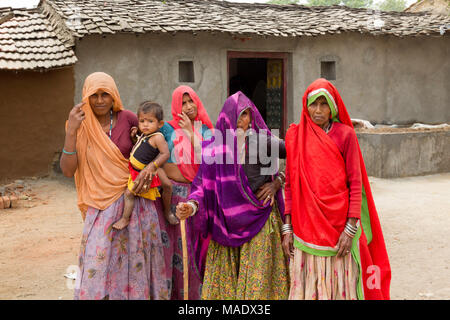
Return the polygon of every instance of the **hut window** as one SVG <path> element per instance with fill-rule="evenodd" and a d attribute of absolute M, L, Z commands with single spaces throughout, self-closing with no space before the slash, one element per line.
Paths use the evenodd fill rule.
<path fill-rule="evenodd" d="M 179 61 L 179 82 L 191 82 L 191 83 L 195 82 L 194 72 L 193 61 Z"/>
<path fill-rule="evenodd" d="M 321 61 L 321 77 L 326 79 L 329 80 L 336 80 L 336 62 L 334 61 Z"/>

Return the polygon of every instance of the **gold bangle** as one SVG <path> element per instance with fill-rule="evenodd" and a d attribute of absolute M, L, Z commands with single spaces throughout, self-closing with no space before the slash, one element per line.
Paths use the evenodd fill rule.
<path fill-rule="evenodd" d="M 153 161 L 153 163 L 156 169 L 160 168 L 159 167 L 156 163 L 156 161 Z"/>

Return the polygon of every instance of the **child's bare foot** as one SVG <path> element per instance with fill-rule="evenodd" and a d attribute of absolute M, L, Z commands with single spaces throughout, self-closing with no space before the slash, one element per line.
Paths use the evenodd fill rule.
<path fill-rule="evenodd" d="M 172 225 L 175 225 L 179 223 L 179 221 L 177 217 L 171 212 L 167 213 L 165 213 L 165 217 L 168 222 Z"/>
<path fill-rule="evenodd" d="M 113 224 L 113 228 L 116 229 L 121 230 L 126 227 L 129 223 L 129 219 L 127 219 L 123 217 L 115 223 Z"/>

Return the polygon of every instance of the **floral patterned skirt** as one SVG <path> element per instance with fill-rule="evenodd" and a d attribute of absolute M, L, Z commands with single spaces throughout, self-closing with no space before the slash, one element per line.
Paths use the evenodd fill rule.
<path fill-rule="evenodd" d="M 121 218 L 123 212 L 124 202 L 122 196 L 105 210 L 100 210 L 89 207 L 86 214 L 79 258 L 79 271 L 77 276 L 75 292 L 75 299 L 122 299 L 168 299 L 168 292 L 163 270 L 164 262 L 162 242 L 157 212 L 153 201 L 137 197 L 129 225 L 122 230 L 113 229 L 111 225 Z"/>
<path fill-rule="evenodd" d="M 280 231 L 282 222 L 278 211 L 275 206 L 262 229 L 253 239 L 239 247 L 224 247 L 211 239 L 208 249 L 202 295 L 202 299 L 209 300 L 217 299 L 266 300 L 287 299 L 289 290 L 289 277 L 287 263 L 282 248 Z"/>
<path fill-rule="evenodd" d="M 172 300 L 184 300 L 183 263 L 182 242 L 180 224 L 172 225 L 167 222 L 164 216 L 160 198 L 155 201 L 158 211 L 164 252 L 165 264 L 165 274 L 168 281 L 169 298 Z M 189 259 L 188 286 L 189 284 L 189 300 L 199 300 L 202 288 L 202 282 L 200 276 Z M 185 202 L 190 193 L 191 184 L 188 184 L 171 181 L 173 186 L 172 194 L 171 209 L 172 213 L 175 214 L 177 204 L 180 202 Z"/>
<path fill-rule="evenodd" d="M 294 300 L 357 300 L 357 291 L 358 267 L 351 254 L 348 254 L 343 257 L 339 258 L 335 256 L 325 257 L 312 255 L 294 247 L 294 257 L 290 262 L 290 270 L 291 286 L 289 299 Z"/>

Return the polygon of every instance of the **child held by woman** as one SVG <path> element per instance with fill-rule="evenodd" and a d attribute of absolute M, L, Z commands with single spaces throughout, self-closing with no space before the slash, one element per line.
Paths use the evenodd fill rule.
<path fill-rule="evenodd" d="M 164 124 L 163 108 L 159 104 L 149 101 L 142 102 L 137 110 L 138 122 L 138 128 L 133 127 L 131 131 L 131 137 L 135 144 L 131 152 L 129 160 L 129 166 L 130 174 L 128 182 L 128 187 L 124 194 L 124 208 L 122 217 L 118 221 L 114 223 L 113 228 L 121 230 L 126 227 L 129 223 L 135 200 L 135 196 L 143 197 L 152 200 L 161 197 L 162 199 L 165 217 L 170 224 L 177 224 L 179 221 L 171 211 L 170 208 L 172 193 L 172 185 L 165 172 L 161 167 L 170 157 L 169 149 L 166 141 L 163 135 L 159 130 Z M 154 175 L 150 187 L 147 192 L 136 194 L 133 191 L 134 182 L 140 171 L 148 166 L 152 166 Z M 160 185 L 162 189 L 162 196 L 158 189 Z M 144 186 L 145 190 L 149 186 Z"/>

